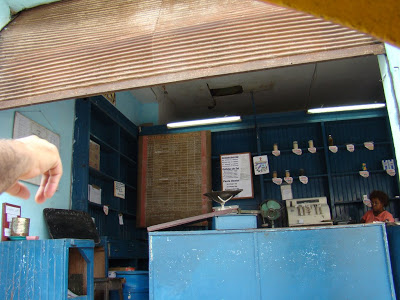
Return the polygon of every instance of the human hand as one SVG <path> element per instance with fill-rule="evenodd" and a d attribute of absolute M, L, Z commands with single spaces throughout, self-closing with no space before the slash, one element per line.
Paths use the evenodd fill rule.
<path fill-rule="evenodd" d="M 17 158 L 20 158 L 20 161 L 25 162 L 21 173 L 18 177 L 16 182 L 6 190 L 7 193 L 21 198 L 28 199 L 30 195 L 28 188 L 18 180 L 30 179 L 42 174 L 41 183 L 36 194 L 35 199 L 36 203 L 42 203 L 46 201 L 46 199 L 52 197 L 57 189 L 60 180 L 62 175 L 62 164 L 57 147 L 47 141 L 36 136 L 29 136 L 24 138 L 13 140 L 17 144 L 13 147 L 16 151 Z"/>

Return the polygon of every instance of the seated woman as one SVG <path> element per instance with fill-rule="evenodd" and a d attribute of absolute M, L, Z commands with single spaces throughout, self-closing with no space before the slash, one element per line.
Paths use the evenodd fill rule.
<path fill-rule="evenodd" d="M 385 210 L 384 206 L 385 207 L 389 204 L 389 200 L 387 194 L 381 191 L 372 191 L 369 197 L 372 206 L 372 210 L 367 211 L 363 217 L 362 217 L 360 222 L 363 223 L 371 223 L 375 221 L 386 222 L 394 222 L 394 218 L 393 218 L 392 214 Z"/>

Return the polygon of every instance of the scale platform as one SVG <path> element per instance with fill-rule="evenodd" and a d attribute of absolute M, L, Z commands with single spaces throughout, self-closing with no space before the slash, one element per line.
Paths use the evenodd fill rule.
<path fill-rule="evenodd" d="M 229 215 L 225 215 L 217 216 L 213 217 L 212 222 L 212 230 L 221 230 L 244 229 L 253 229 L 257 228 L 257 214 L 231 214 Z"/>

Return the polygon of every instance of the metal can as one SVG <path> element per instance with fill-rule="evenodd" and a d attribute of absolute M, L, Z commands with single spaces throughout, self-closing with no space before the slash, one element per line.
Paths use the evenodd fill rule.
<path fill-rule="evenodd" d="M 11 236 L 28 236 L 29 234 L 30 220 L 31 219 L 27 218 L 14 217 L 13 219 L 12 217 L 11 228 Z"/>
<path fill-rule="evenodd" d="M 362 163 L 362 170 L 364 171 L 368 170 L 367 169 L 366 163 Z"/>
<path fill-rule="evenodd" d="M 297 141 L 293 141 L 293 149 L 298 149 L 298 142 Z"/>
<path fill-rule="evenodd" d="M 309 148 L 313 148 L 314 147 L 313 140 L 309 140 L 308 142 Z"/>
<path fill-rule="evenodd" d="M 278 151 L 278 145 L 276 142 L 273 146 L 273 151 Z"/>

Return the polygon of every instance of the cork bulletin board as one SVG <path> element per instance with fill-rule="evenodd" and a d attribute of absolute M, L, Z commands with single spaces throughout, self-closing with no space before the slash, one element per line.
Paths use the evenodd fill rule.
<path fill-rule="evenodd" d="M 144 136 L 139 137 L 138 182 L 138 227 L 146 227 L 167 222 L 211 212 L 211 201 L 203 194 L 211 191 L 211 131 L 206 131 L 185 133 Z"/>

